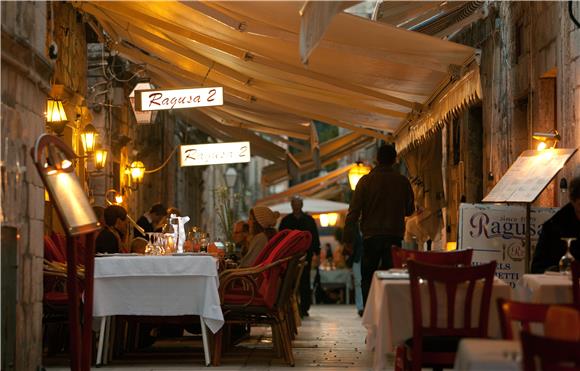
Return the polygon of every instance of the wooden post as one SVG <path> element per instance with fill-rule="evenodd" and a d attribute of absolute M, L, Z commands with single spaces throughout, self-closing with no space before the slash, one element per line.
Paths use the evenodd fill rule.
<path fill-rule="evenodd" d="M 530 229 L 531 219 L 531 203 L 525 203 L 526 210 L 525 223 L 525 273 L 530 273 L 531 269 L 530 270 L 531 254 L 531 233 Z"/>

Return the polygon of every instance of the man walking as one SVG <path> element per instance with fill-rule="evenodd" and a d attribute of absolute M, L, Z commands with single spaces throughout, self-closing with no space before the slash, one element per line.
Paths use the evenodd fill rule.
<path fill-rule="evenodd" d="M 311 304 L 311 300 L 312 296 L 310 284 L 310 275 L 312 256 L 314 255 L 319 256 L 320 252 L 320 242 L 317 227 L 313 217 L 307 214 L 302 211 L 303 205 L 303 199 L 299 196 L 294 196 L 291 200 L 292 213 L 284 217 L 280 223 L 279 230 L 290 229 L 294 230 L 309 231 L 312 236 L 312 240 L 311 245 L 307 253 L 306 264 L 302 273 L 300 284 L 300 313 L 302 317 L 307 317 Z"/>
<path fill-rule="evenodd" d="M 391 245 L 401 246 L 405 228 L 405 217 L 411 215 L 414 211 L 414 196 L 410 183 L 407 178 L 395 171 L 392 167 L 396 160 L 396 151 L 393 145 L 383 144 L 377 152 L 377 159 L 378 165 L 371 172 L 360 179 L 354 192 L 349 208 L 345 223 L 344 237 L 345 249 L 352 251 L 352 247 L 356 230 L 356 226 L 360 218 L 360 229 L 364 238 L 361 269 L 363 300 L 365 305 L 374 273 L 377 269 L 392 269 Z"/>

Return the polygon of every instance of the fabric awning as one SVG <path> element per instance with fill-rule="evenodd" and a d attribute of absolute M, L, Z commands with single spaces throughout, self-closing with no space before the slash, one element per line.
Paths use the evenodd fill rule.
<path fill-rule="evenodd" d="M 330 201 L 322 199 L 308 198 L 303 198 L 303 211 L 308 213 L 315 214 L 325 213 L 340 212 L 344 212 L 348 210 L 349 204 L 340 202 Z M 292 213 L 291 205 L 289 199 L 288 201 L 277 204 L 268 207 L 273 211 L 277 211 L 281 214 L 288 214 Z"/>
<path fill-rule="evenodd" d="M 270 205 L 284 201 L 295 195 L 307 195 L 311 196 L 317 192 L 320 192 L 326 188 L 334 187 L 338 184 L 340 179 L 346 179 L 348 171 L 355 165 L 353 164 L 349 164 L 323 175 L 303 182 L 297 185 L 291 187 L 284 191 L 264 197 L 256 202 L 257 205 Z"/>
<path fill-rule="evenodd" d="M 153 83 L 163 88 L 182 86 L 224 86 L 225 106 L 201 110 L 221 127 L 233 127 L 253 133 L 259 132 L 302 139 L 309 135 L 305 128 L 312 119 L 347 128 L 362 138 L 392 139 L 388 133 L 399 133 L 405 124 L 423 117 L 429 117 L 432 104 L 456 82 L 453 76 L 472 61 L 474 53 L 472 48 L 343 13 L 334 16 L 319 44 L 310 56 L 308 67 L 301 64 L 299 50 L 300 14 L 301 2 L 258 1 L 254 2 L 75 2 L 76 9 L 94 16 L 108 38 L 109 45 L 134 62 L 144 64 L 151 74 Z M 424 119 L 425 125 L 437 125 L 437 118 L 446 116 L 445 109 L 460 106 L 473 97 L 473 91 L 459 89 L 456 93 L 439 103 L 434 119 Z M 302 172 L 310 166 L 300 166 Z"/>

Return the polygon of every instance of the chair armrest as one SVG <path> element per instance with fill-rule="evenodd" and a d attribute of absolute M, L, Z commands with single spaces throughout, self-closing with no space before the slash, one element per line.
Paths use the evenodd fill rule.
<path fill-rule="evenodd" d="M 293 257 L 288 257 L 276 261 L 268 265 L 252 267 L 251 268 L 233 269 L 222 272 L 219 277 L 220 281 L 219 290 L 220 300 L 221 304 L 224 304 L 225 293 L 230 286 L 236 282 L 240 282 L 246 289 L 245 293 L 249 294 L 249 301 L 243 305 L 249 305 L 256 296 L 259 285 L 259 279 L 263 273 L 289 261 Z"/>

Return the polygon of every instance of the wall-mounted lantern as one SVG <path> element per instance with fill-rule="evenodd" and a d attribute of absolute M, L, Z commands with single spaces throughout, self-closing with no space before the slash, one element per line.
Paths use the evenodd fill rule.
<path fill-rule="evenodd" d="M 49 126 L 53 132 L 59 136 L 62 136 L 65 127 L 68 120 L 61 100 L 49 98 L 47 101 L 46 117 L 46 121 Z"/>

